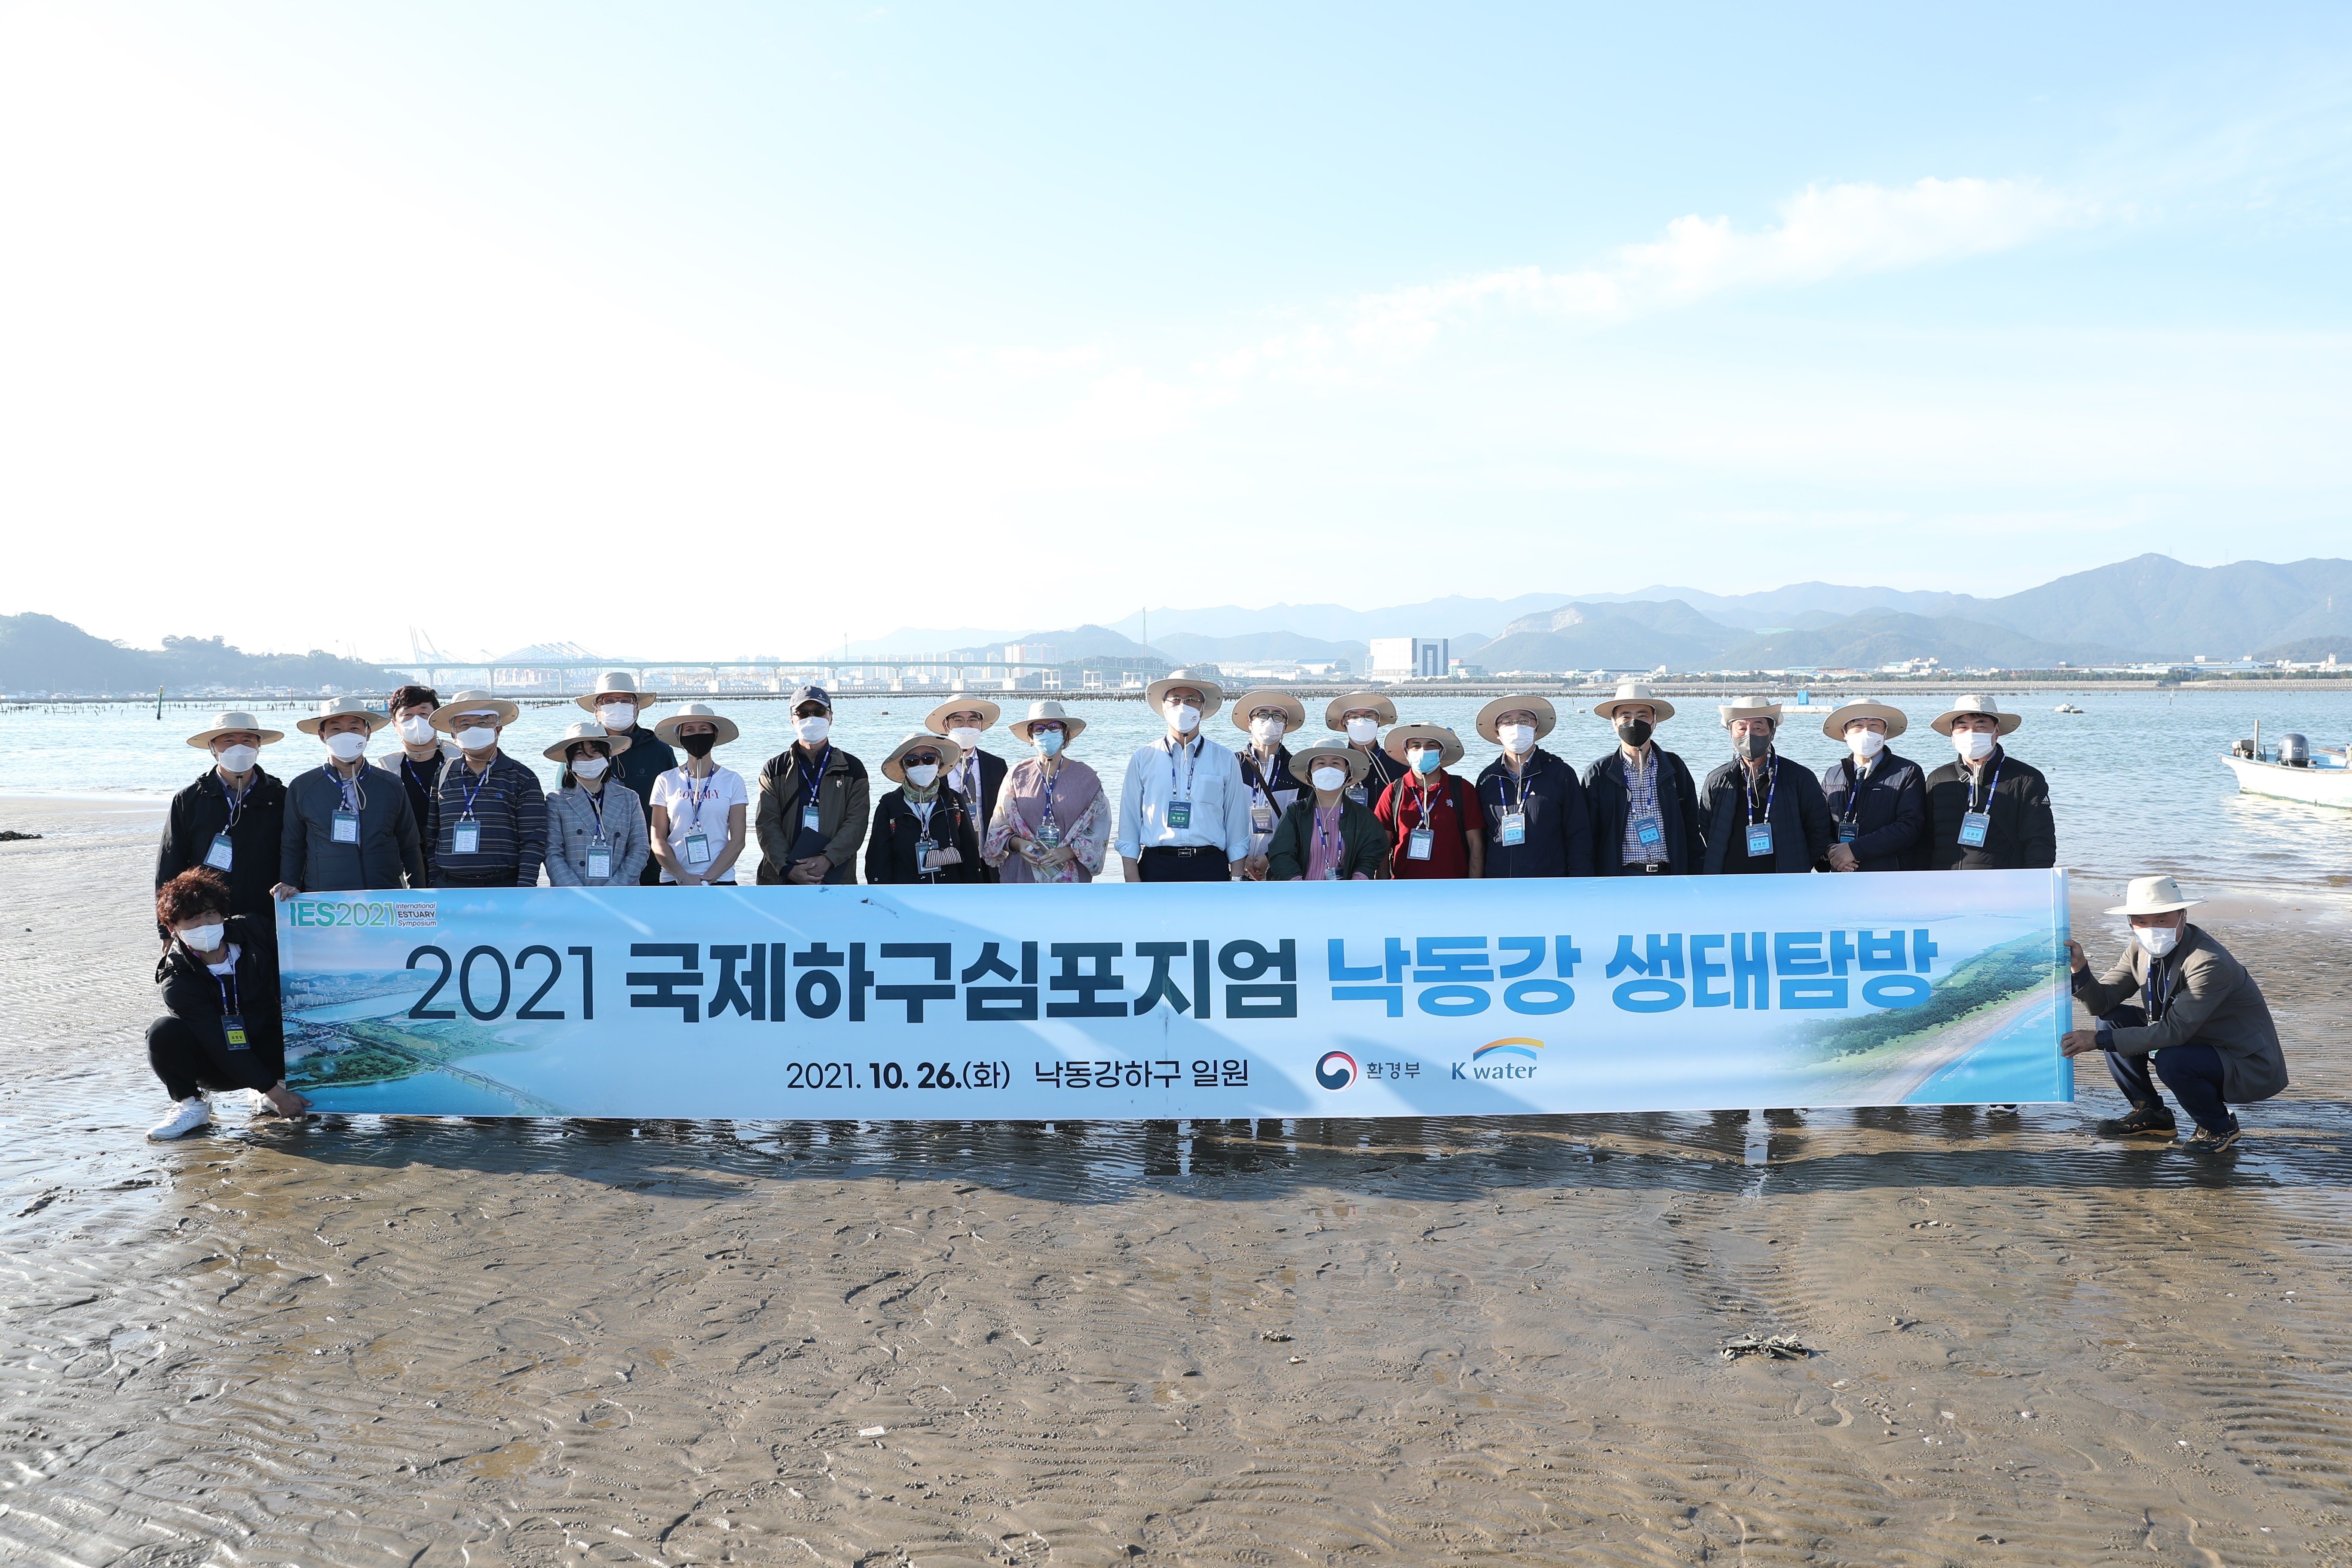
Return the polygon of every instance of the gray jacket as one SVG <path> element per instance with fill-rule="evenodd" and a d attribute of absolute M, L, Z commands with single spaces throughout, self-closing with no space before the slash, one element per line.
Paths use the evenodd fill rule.
<path fill-rule="evenodd" d="M 612 855 L 611 872 L 603 879 L 591 879 L 587 873 L 588 847 L 597 830 L 597 815 L 585 791 L 575 786 L 548 793 L 548 845 L 544 868 L 551 886 L 636 886 L 650 852 L 645 807 L 635 793 L 608 777 L 601 795 L 602 830 Z"/>
<path fill-rule="evenodd" d="M 2168 961 L 2177 963 L 2171 998 L 2162 1020 L 2145 1026 L 2115 1028 L 2112 1047 L 2120 1055 L 2142 1055 L 2172 1046 L 2202 1045 L 2218 1051 L 2224 1069 L 2223 1100 L 2233 1104 L 2252 1103 L 2278 1094 L 2289 1082 L 2277 1029 L 2258 985 L 2244 967 L 2205 930 L 2186 923 L 2180 945 Z M 2095 1018 L 2123 1003 L 2138 1001 L 2153 959 L 2135 940 L 2118 964 L 2096 977 L 2088 967 L 2074 978 L 2074 994 Z"/>
<path fill-rule="evenodd" d="M 372 765 L 362 769 L 352 790 L 360 817 L 358 844 L 339 844 L 333 840 L 333 817 L 343 801 L 339 781 L 321 764 L 286 780 L 287 798 L 280 847 L 279 880 L 303 891 L 387 889 L 426 885 L 419 831 L 401 779 Z"/>

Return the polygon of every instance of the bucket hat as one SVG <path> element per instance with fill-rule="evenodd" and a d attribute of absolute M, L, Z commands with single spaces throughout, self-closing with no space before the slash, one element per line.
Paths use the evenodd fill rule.
<path fill-rule="evenodd" d="M 1675 710 L 1672 703 L 1654 695 L 1646 682 L 1624 682 L 1618 685 L 1614 697 L 1594 704 L 1591 711 L 1597 717 L 1612 722 L 1620 707 L 1630 704 L 1645 704 L 1654 708 L 1655 722 L 1662 723 L 1674 716 Z"/>
<path fill-rule="evenodd" d="M 1063 724 L 1066 748 L 1086 729 L 1087 721 L 1068 714 L 1058 700 L 1042 700 L 1034 702 L 1026 718 L 1006 725 L 1007 731 L 1025 744 L 1031 743 L 1033 726 L 1040 721 L 1057 721 Z"/>
<path fill-rule="evenodd" d="M 604 742 L 609 749 L 607 755 L 616 757 L 633 745 L 633 740 L 626 734 L 613 734 L 606 731 L 601 723 L 590 721 L 572 723 L 567 727 L 562 738 L 543 751 L 542 754 L 550 761 L 567 763 L 571 747 L 583 741 Z"/>
<path fill-rule="evenodd" d="M 1465 748 L 1454 731 L 1449 727 L 1428 723 L 1398 724 L 1391 729 L 1383 742 L 1384 749 L 1392 760 L 1405 762 L 1407 742 L 1415 740 L 1442 742 L 1441 756 L 1443 764 L 1449 767 L 1461 760 L 1465 753 Z"/>
<path fill-rule="evenodd" d="M 223 710 L 213 715 L 209 727 L 188 737 L 187 745 L 199 749 L 209 749 L 211 742 L 225 733 L 245 731 L 257 732 L 262 746 L 284 740 L 284 732 L 264 728 L 250 712 L 240 710 Z"/>
<path fill-rule="evenodd" d="M 509 700 L 496 698 L 484 690 L 462 691 L 432 713 L 430 721 L 436 729 L 453 735 L 457 731 L 457 721 L 463 716 L 477 713 L 488 713 L 496 716 L 499 726 L 510 725 L 520 717 L 520 706 Z"/>
<path fill-rule="evenodd" d="M 925 729 L 936 735 L 946 735 L 948 715 L 963 711 L 977 711 L 983 717 L 979 728 L 984 731 L 995 725 L 1002 717 L 1003 710 L 999 703 L 968 693 L 960 693 L 931 710 L 923 722 Z"/>
<path fill-rule="evenodd" d="M 940 754 L 942 777 L 960 764 L 964 754 L 961 747 L 952 740 L 926 729 L 911 733 L 898 742 L 880 764 L 880 772 L 893 783 L 903 784 L 907 783 L 902 760 L 906 753 L 914 749 L 932 749 Z"/>
<path fill-rule="evenodd" d="M 591 692 L 574 699 L 576 705 L 593 713 L 602 701 L 614 697 L 627 697 L 643 708 L 646 695 L 639 691 L 634 676 L 628 671 L 607 671 L 599 677 Z"/>
<path fill-rule="evenodd" d="M 1760 697 L 1749 696 L 1736 698 L 1729 703 L 1718 706 L 1720 722 L 1727 727 L 1734 721 L 1741 720 L 1767 719 L 1774 721 L 1776 731 L 1782 716 L 1782 706 Z"/>
<path fill-rule="evenodd" d="M 2183 898 L 2176 879 L 2170 876 L 2160 875 L 2133 879 L 2127 884 L 2125 903 L 2104 911 L 2110 914 L 2135 915 L 2160 914 L 2190 908 L 2207 900 Z"/>
<path fill-rule="evenodd" d="M 369 733 L 373 734 L 391 722 L 388 715 L 370 708 L 365 699 L 354 696 L 332 699 L 320 704 L 318 712 L 297 721 L 296 728 L 305 733 L 316 736 L 326 719 L 354 715 L 366 721 Z M 435 717 L 437 724 L 439 715 L 437 711 Z"/>
<path fill-rule="evenodd" d="M 1383 694 L 1372 691 L 1355 691 L 1332 699 L 1326 706 L 1326 727 L 1334 731 L 1345 732 L 1343 715 L 1349 710 L 1360 709 L 1373 710 L 1382 726 L 1397 722 L 1397 713 L 1393 701 Z"/>
<path fill-rule="evenodd" d="M 2001 736 L 2009 735 L 2022 724 L 2021 714 L 2000 711 L 1994 699 L 1978 694 L 1966 694 L 1956 699 L 1952 706 L 1931 722 L 1931 728 L 1948 737 L 1952 733 L 1953 721 L 1959 717 L 1979 714 L 1994 718 L 1997 722 L 1997 733 Z"/>
<path fill-rule="evenodd" d="M 1223 688 L 1213 673 L 1181 668 L 1148 685 L 1146 689 L 1146 703 L 1156 710 L 1162 705 L 1167 691 L 1175 688 L 1189 688 L 1200 690 L 1202 698 L 1202 719 L 1213 714 L 1224 702 Z"/>
<path fill-rule="evenodd" d="M 1875 718 L 1885 722 L 1886 737 L 1890 740 L 1902 734 L 1907 727 L 1907 716 L 1899 709 L 1870 700 L 1859 700 L 1841 705 L 1822 721 L 1822 732 L 1830 739 L 1843 741 L 1847 726 L 1856 720 Z"/>
<path fill-rule="evenodd" d="M 677 746 L 677 726 L 684 721 L 706 721 L 714 724 L 716 734 L 714 746 L 727 744 L 740 738 L 740 730 L 735 721 L 720 714 L 704 702 L 688 702 L 663 716 L 653 727 L 656 737 L 667 744 Z"/>
<path fill-rule="evenodd" d="M 1302 702 L 1292 694 L 1276 689 L 1258 689 L 1244 693 L 1233 701 L 1231 712 L 1232 721 L 1235 727 L 1246 732 L 1250 727 L 1252 711 L 1258 707 L 1273 707 L 1280 710 L 1284 718 L 1286 733 L 1294 733 L 1305 728 L 1306 715 Z"/>
<path fill-rule="evenodd" d="M 1316 760 L 1328 758 L 1346 767 L 1348 784 L 1360 783 L 1370 765 L 1365 754 L 1343 741 L 1317 742 L 1294 753 L 1292 759 L 1293 776 L 1303 781 L 1309 781 Z"/>
<path fill-rule="evenodd" d="M 1475 729 L 1487 742 L 1499 744 L 1498 729 L 1501 715 L 1516 710 L 1528 710 L 1535 715 L 1535 731 L 1538 741 L 1553 732 L 1557 723 L 1557 710 L 1549 700 L 1539 696 L 1515 694 L 1495 699 L 1482 706 L 1475 720 Z"/>

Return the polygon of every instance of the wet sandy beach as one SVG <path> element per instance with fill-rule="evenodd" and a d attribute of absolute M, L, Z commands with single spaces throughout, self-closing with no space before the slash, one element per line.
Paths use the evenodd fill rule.
<path fill-rule="evenodd" d="M 935 1125 L 334 1120 L 252 1127 L 233 1109 L 213 1136 L 163 1148 L 140 1142 L 162 1100 L 144 1066 L 153 809 L 1 802 L 0 825 L 48 836 L 0 847 L 0 994 L 27 1050 L 0 1093 L 0 1560 L 35 1563 L 1165 1563 L 2352 1562 L 2352 1090 L 2339 1042 L 2352 957 L 2341 912 L 2294 898 L 2228 900 L 2199 914 L 2261 976 L 2285 1033 L 2294 1088 L 2244 1116 L 2250 1133 L 2227 1171 L 2088 1136 L 2118 1100 L 2094 1068 L 2074 1107 L 1388 1122 Z M 1810 1360 L 1723 1362 L 1717 1347 L 1739 1332 L 1800 1336 Z M 2112 888 L 2077 883 L 2076 933 L 2105 955 Z"/>

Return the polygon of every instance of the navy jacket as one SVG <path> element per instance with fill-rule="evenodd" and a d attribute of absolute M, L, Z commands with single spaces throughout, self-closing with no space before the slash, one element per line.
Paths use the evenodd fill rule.
<path fill-rule="evenodd" d="M 2056 864 L 2054 822 L 2046 779 L 2040 772 L 1997 749 L 1984 764 L 1984 778 L 1991 778 L 1997 762 L 2000 776 L 1993 793 L 1986 844 L 1979 848 L 1962 847 L 1958 840 L 1971 793 L 1967 771 L 1956 759 L 1930 773 L 1927 780 L 1930 834 L 1927 847 L 1928 869 L 1991 869 L 2049 868 Z"/>
<path fill-rule="evenodd" d="M 1679 756 L 1652 743 L 1652 766 L 1657 770 L 1657 800 L 1670 874 L 1696 874 L 1705 843 L 1698 831 L 1698 805 L 1692 775 Z M 1622 747 L 1587 766 L 1583 777 L 1596 874 L 1608 875 L 1623 873 L 1622 847 L 1631 806 L 1631 795 Z"/>
<path fill-rule="evenodd" d="M 1927 805 L 1924 773 L 1919 766 L 1890 751 L 1883 751 L 1856 789 L 1853 759 L 1850 754 L 1824 770 L 1820 779 L 1832 819 L 1832 845 L 1838 843 L 1843 823 L 1851 807 L 1858 834 L 1849 846 L 1863 871 L 1923 870 L 1927 864 Z"/>
<path fill-rule="evenodd" d="M 1819 782 L 1801 765 L 1776 753 L 1770 763 L 1777 783 L 1770 784 L 1774 869 L 1778 873 L 1808 873 L 1835 839 L 1832 819 Z M 1742 844 L 1747 815 L 1746 764 L 1735 757 L 1711 772 L 1701 790 L 1698 817 L 1703 843 L 1702 869 L 1708 874 L 1721 874 L 1732 847 Z"/>
<path fill-rule="evenodd" d="M 1478 795 L 1486 816 L 1486 846 L 1484 873 L 1486 878 L 1584 877 L 1594 875 L 1590 810 L 1582 785 L 1571 765 L 1538 746 L 1530 755 L 1522 776 L 1514 780 L 1501 757 L 1492 763 L 1477 776 Z M 1525 842 L 1517 846 L 1504 846 L 1500 834 L 1501 818 L 1514 805 L 1524 813 Z"/>

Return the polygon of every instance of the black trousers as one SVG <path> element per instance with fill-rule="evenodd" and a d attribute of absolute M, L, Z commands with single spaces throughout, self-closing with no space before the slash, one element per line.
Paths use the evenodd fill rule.
<path fill-rule="evenodd" d="M 1194 854 L 1185 854 L 1170 847 L 1147 847 L 1139 858 L 1139 877 L 1142 882 L 1225 882 L 1232 879 L 1230 862 L 1223 849 L 1210 846 Z"/>
<path fill-rule="evenodd" d="M 2168 1047 L 2151 1056 L 2104 1052 L 2111 1075 L 2119 1089 L 2130 1102 L 2162 1105 L 2163 1099 L 2151 1078 L 2150 1066 L 2153 1059 L 2154 1078 L 2160 1078 L 2200 1127 L 2217 1133 L 2227 1129 L 2231 1114 L 2222 1098 L 2224 1070 L 2220 1053 L 2211 1047 L 2187 1045 Z"/>
<path fill-rule="evenodd" d="M 176 1016 L 154 1019 L 146 1031 L 150 1066 L 173 1101 L 194 1098 L 201 1090 L 226 1090 L 240 1088 L 264 1088 L 275 1083 L 283 1073 L 267 1069 L 278 1064 L 257 1060 L 240 1075 L 225 1065 L 206 1047 L 195 1028 Z M 249 1079 L 266 1073 L 266 1081 L 257 1085 Z"/>

